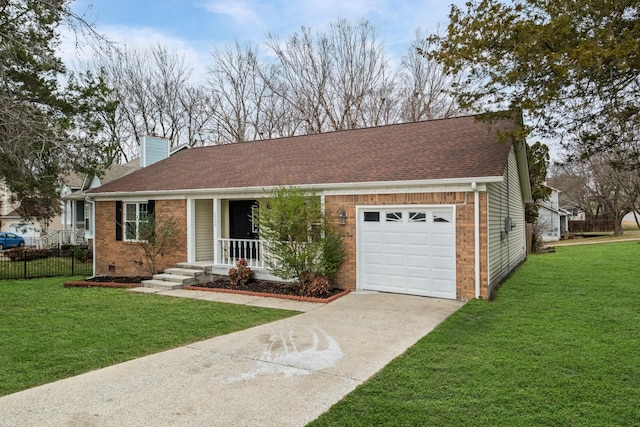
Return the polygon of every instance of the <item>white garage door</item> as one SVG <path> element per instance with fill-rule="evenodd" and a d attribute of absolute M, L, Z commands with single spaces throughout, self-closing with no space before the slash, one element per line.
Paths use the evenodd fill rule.
<path fill-rule="evenodd" d="M 358 219 L 359 223 L 357 241 L 358 263 L 358 280 L 360 289 L 410 294 L 444 298 L 456 299 L 456 263 L 454 207 L 402 207 L 386 207 L 362 208 L 358 210 Z"/>

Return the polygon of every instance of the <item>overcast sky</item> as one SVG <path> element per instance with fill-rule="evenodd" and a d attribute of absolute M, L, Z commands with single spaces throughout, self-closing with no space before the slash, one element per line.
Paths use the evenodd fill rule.
<path fill-rule="evenodd" d="M 205 71 L 210 52 L 216 47 L 235 41 L 260 44 L 266 40 L 268 31 L 284 39 L 304 26 L 316 30 L 325 30 L 329 23 L 341 17 L 353 22 L 366 19 L 372 22 L 379 30 L 381 38 L 391 56 L 391 60 L 395 62 L 405 53 L 414 37 L 415 30 L 419 28 L 430 34 L 439 26 L 445 27 L 448 21 L 448 13 L 452 3 L 463 5 L 465 0 L 272 0 L 266 1 L 244 0 L 78 0 L 72 4 L 73 10 L 95 25 L 97 30 L 111 40 L 130 46 L 150 45 L 159 42 L 184 54 L 197 74 Z M 71 49 L 67 48 L 64 55 L 71 56 Z"/>

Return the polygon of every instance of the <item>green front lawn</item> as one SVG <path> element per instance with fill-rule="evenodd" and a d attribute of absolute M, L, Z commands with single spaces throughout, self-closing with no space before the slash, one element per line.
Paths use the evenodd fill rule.
<path fill-rule="evenodd" d="M 200 340 L 240 330 L 297 314 L 294 312 L 145 294 L 135 294 L 123 289 L 85 288 L 64 288 L 62 284 L 67 278 L 52 278 L 48 279 L 0 281 L 0 396 L 35 386 Z"/>
<path fill-rule="evenodd" d="M 640 424 L 640 245 L 635 242 L 557 248 L 557 253 L 533 256 L 504 283 L 493 302 L 471 301 L 405 353 L 315 421 L 313 426 L 388 426 L 630 426 Z"/>

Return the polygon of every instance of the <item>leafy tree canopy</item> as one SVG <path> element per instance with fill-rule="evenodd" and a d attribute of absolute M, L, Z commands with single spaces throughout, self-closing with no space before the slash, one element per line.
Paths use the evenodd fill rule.
<path fill-rule="evenodd" d="M 551 195 L 552 189 L 545 184 L 546 182 L 550 158 L 548 146 L 538 141 L 528 147 L 527 153 L 530 181 L 534 203 L 526 205 L 526 223 L 534 223 L 538 217 L 538 207 L 537 203 L 545 200 Z"/>
<path fill-rule="evenodd" d="M 562 138 L 563 144 L 578 156 L 586 158 L 599 151 L 619 151 L 625 153 L 625 158 L 637 164 L 639 160 L 638 127 L 640 123 L 640 4 L 635 0 L 514 0 L 507 2 L 496 0 L 467 1 L 465 10 L 453 5 L 446 35 L 430 37 L 433 49 L 425 55 L 440 61 L 448 72 L 465 74 L 468 81 L 454 92 L 462 108 L 488 111 L 522 109 L 536 131 L 547 136 Z"/>
<path fill-rule="evenodd" d="M 100 78 L 89 73 L 75 76 L 68 74 L 62 62 L 56 55 L 60 40 L 60 27 L 66 23 L 76 27 L 85 23 L 70 11 L 68 0 L 0 0 L 0 177 L 20 204 L 19 211 L 23 216 L 44 219 L 52 217 L 59 208 L 59 185 L 61 176 L 72 171 L 87 172 L 96 170 L 104 161 L 102 157 L 104 142 L 96 138 L 101 126 L 96 118 L 99 112 L 103 113 L 115 107 L 105 100 L 108 91 Z"/>

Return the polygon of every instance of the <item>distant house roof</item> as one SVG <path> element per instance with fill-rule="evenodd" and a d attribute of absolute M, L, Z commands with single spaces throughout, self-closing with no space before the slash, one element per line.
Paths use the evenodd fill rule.
<path fill-rule="evenodd" d="M 292 137 L 188 149 L 155 164 L 105 184 L 89 193 L 97 194 L 240 188 L 276 186 L 429 180 L 483 177 L 501 177 L 504 173 L 511 144 L 497 142 L 497 131 L 512 131 L 518 125 L 512 120 L 500 120 L 491 124 L 477 120 L 475 116 L 461 117 Z"/>
<path fill-rule="evenodd" d="M 140 164 L 140 158 L 136 158 L 124 164 L 114 164 L 109 167 L 100 178 L 100 181 L 104 184 L 115 180 L 141 169 Z"/>
<path fill-rule="evenodd" d="M 79 189 L 82 187 L 84 180 L 84 176 L 80 174 L 73 172 L 66 175 L 61 179 L 62 183 L 72 189 Z"/>
<path fill-rule="evenodd" d="M 15 209 L 5 214 L 7 215 L 1 215 L 0 217 L 7 218 L 21 218 L 21 216 L 16 209 Z"/>

